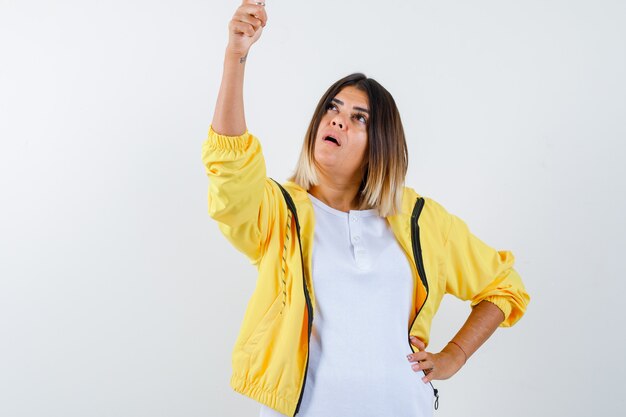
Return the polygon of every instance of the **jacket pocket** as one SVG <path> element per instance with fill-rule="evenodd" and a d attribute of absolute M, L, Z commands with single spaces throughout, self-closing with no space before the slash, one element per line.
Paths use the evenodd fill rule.
<path fill-rule="evenodd" d="M 261 319 L 251 335 L 243 345 L 242 349 L 247 353 L 252 354 L 263 338 L 263 337 L 276 321 L 283 307 L 282 292 L 275 299 L 270 307 Z"/>

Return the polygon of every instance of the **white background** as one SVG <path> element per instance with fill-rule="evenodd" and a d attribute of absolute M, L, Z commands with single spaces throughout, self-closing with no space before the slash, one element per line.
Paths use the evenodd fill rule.
<path fill-rule="evenodd" d="M 238 1 L 1 1 L 0 6 L 0 407 L 1 416 L 257 416 L 259 405 L 230 389 L 230 355 L 256 276 L 254 268 L 226 242 L 207 213 L 207 181 L 200 157 L 219 88 L 228 22 L 238 5 Z M 357 70 L 379 81 L 396 98 L 409 143 L 410 165 L 406 183 L 464 219 L 476 235 L 496 248 L 512 250 L 532 300 L 526 314 L 514 328 L 499 329 L 453 379 L 435 382 L 442 396 L 438 416 L 618 416 L 625 410 L 624 282 L 626 91 L 626 4 L 622 1 L 522 0 L 463 1 L 267 0 L 268 26 L 248 57 L 245 91 L 248 128 L 262 140 L 269 175 L 283 182 L 294 167 L 314 106 L 330 83 Z M 441 349 L 469 314 L 469 305 L 447 296 L 433 323 L 431 350 Z M 366 334 L 354 347 L 368 343 Z"/>

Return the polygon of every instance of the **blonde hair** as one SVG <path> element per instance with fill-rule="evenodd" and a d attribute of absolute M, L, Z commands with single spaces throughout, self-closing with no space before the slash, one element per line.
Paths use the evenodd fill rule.
<path fill-rule="evenodd" d="M 288 179 L 296 183 L 306 190 L 319 183 L 314 157 L 315 140 L 320 123 L 328 104 L 344 87 L 353 86 L 368 95 L 370 115 L 368 122 L 368 149 L 364 162 L 363 175 L 357 196 L 358 210 L 376 208 L 380 215 L 384 217 L 395 214 L 400 210 L 406 173 L 408 166 L 408 154 L 403 126 L 395 101 L 389 92 L 376 81 L 360 73 L 353 73 L 339 80 L 329 87 L 318 103 L 306 133 L 301 152 L 294 172 Z"/>

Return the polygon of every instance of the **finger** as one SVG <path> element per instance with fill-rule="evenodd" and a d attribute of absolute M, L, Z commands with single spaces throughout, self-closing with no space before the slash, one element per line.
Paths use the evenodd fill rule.
<path fill-rule="evenodd" d="M 425 371 L 425 376 L 421 378 L 424 383 L 428 383 L 437 378 L 433 370 L 428 372 Z"/>
<path fill-rule="evenodd" d="M 255 32 L 254 28 L 249 24 L 241 22 L 235 21 L 231 21 L 229 26 L 231 31 L 236 34 L 242 34 L 246 36 L 250 36 L 250 37 L 254 36 Z"/>
<path fill-rule="evenodd" d="M 420 370 L 424 370 L 424 371 L 433 369 L 434 368 L 434 364 L 431 360 L 426 360 L 424 361 L 412 364 L 412 370 L 416 372 Z"/>
<path fill-rule="evenodd" d="M 237 34 L 241 34 L 247 36 L 253 36 L 254 32 L 254 28 L 249 24 L 235 20 L 231 20 L 229 23 L 229 29 L 232 33 Z"/>
<path fill-rule="evenodd" d="M 242 3 L 242 5 L 251 4 L 249 5 L 254 5 L 262 7 L 265 7 L 267 1 L 265 0 L 244 0 Z"/>
<path fill-rule="evenodd" d="M 407 355 L 407 359 L 411 362 L 416 362 L 428 359 L 429 352 L 424 351 L 421 351 Z"/>
<path fill-rule="evenodd" d="M 414 336 L 410 336 L 410 343 L 415 346 L 419 348 L 419 350 L 424 350 L 426 347 L 426 345 L 419 339 Z"/>
<path fill-rule="evenodd" d="M 430 381 L 437 379 L 441 379 L 440 373 L 440 369 L 436 369 L 434 361 L 427 365 L 427 369 L 424 369 L 424 372 L 425 376 L 421 378 L 424 383 L 432 382 Z"/>
<path fill-rule="evenodd" d="M 243 5 L 238 8 L 236 14 L 244 14 L 253 16 L 259 19 L 263 22 L 264 26 L 267 22 L 267 15 L 264 7 L 263 6 L 247 4 L 248 5 Z"/>
<path fill-rule="evenodd" d="M 263 26 L 263 22 L 259 19 L 253 16 L 245 14 L 238 14 L 233 17 L 234 20 L 252 25 L 255 31 L 259 28 Z"/>

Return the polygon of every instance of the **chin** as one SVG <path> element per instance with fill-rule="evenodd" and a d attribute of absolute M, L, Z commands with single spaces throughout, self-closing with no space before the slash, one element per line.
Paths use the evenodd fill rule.
<path fill-rule="evenodd" d="M 336 159 L 335 155 L 315 149 L 313 153 L 314 160 L 316 164 L 321 166 L 323 167 L 327 167 L 332 165 L 336 163 Z"/>

